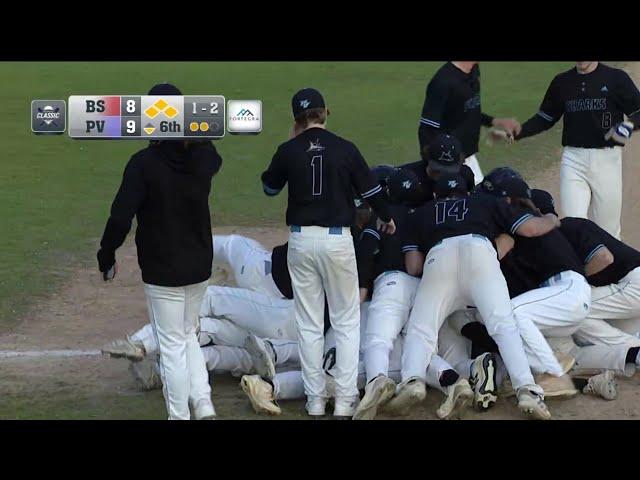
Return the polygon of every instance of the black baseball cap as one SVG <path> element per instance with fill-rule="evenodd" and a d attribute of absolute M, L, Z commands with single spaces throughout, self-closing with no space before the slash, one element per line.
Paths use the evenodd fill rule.
<path fill-rule="evenodd" d="M 469 192 L 468 183 L 464 177 L 458 173 L 444 173 L 439 177 L 434 186 L 434 193 L 437 199 L 448 196 L 454 193 L 465 195 Z"/>
<path fill-rule="evenodd" d="M 531 189 L 531 199 L 535 205 L 541 212 L 542 214 L 546 214 L 551 213 L 558 216 L 555 207 L 554 199 L 550 193 L 544 190 L 538 189 Z"/>
<path fill-rule="evenodd" d="M 462 146 L 458 139 L 448 134 L 439 134 L 428 144 L 427 158 L 428 164 L 432 170 L 443 173 L 458 173 L 463 162 Z"/>
<path fill-rule="evenodd" d="M 304 88 L 295 94 L 292 99 L 292 110 L 294 118 L 296 118 L 306 110 L 317 108 L 325 108 L 325 102 L 323 97 L 318 90 L 311 88 Z"/>
<path fill-rule="evenodd" d="M 527 183 L 522 178 L 514 177 L 504 179 L 499 185 L 496 185 L 496 193 L 498 196 L 524 198 L 531 199 L 532 197 L 531 191 Z"/>
<path fill-rule="evenodd" d="M 172 84 L 168 83 L 159 83 L 152 87 L 148 93 L 148 95 L 159 96 L 166 96 L 175 95 L 179 96 L 183 94 L 177 87 Z"/>

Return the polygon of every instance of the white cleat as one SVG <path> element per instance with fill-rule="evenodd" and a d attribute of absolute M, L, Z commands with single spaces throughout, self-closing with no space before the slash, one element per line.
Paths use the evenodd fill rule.
<path fill-rule="evenodd" d="M 536 390 L 541 390 L 536 386 L 523 386 L 517 390 L 518 407 L 523 413 L 533 419 L 542 420 L 547 420 L 551 418 L 551 415 L 544 401 L 544 398 L 542 394 L 537 392 Z"/>
<path fill-rule="evenodd" d="M 327 403 L 326 398 L 320 397 L 308 397 L 305 406 L 306 411 L 309 416 L 325 416 L 326 404 Z"/>
<path fill-rule="evenodd" d="M 156 359 L 147 358 L 142 361 L 131 362 L 129 366 L 129 370 L 133 376 L 136 383 L 141 390 L 146 391 L 156 390 L 162 388 L 162 381 L 156 369 Z"/>
<path fill-rule="evenodd" d="M 251 333 L 245 340 L 244 346 L 250 355 L 253 361 L 254 368 L 257 374 L 272 380 L 276 374 L 275 366 L 276 360 L 276 355 L 274 347 L 268 340 L 264 340 Z"/>
<path fill-rule="evenodd" d="M 275 399 L 273 386 L 258 375 L 244 375 L 241 379 L 240 385 L 242 389 L 248 397 L 255 412 L 259 414 L 280 415 L 282 412 Z"/>
<path fill-rule="evenodd" d="M 216 413 L 213 404 L 210 399 L 206 398 L 200 400 L 193 406 L 194 416 L 196 420 L 216 420 Z"/>
<path fill-rule="evenodd" d="M 444 401 L 436 412 L 437 416 L 441 419 L 445 420 L 457 418 L 457 419 L 461 418 L 474 397 L 474 392 L 471 388 L 468 381 L 464 378 L 460 378 L 452 385 L 446 387 L 447 393 Z"/>
<path fill-rule="evenodd" d="M 474 404 L 478 410 L 483 411 L 487 410 L 495 404 L 498 398 L 496 374 L 497 371 L 495 354 L 488 352 L 477 357 L 471 365 L 469 382 L 474 391 Z"/>
<path fill-rule="evenodd" d="M 395 396 L 385 405 L 384 412 L 393 415 L 403 416 L 407 415 L 413 406 L 423 401 L 426 397 L 426 389 L 425 382 L 418 377 L 412 377 L 398 385 Z"/>
<path fill-rule="evenodd" d="M 354 415 L 359 403 L 359 396 L 355 396 L 351 397 L 335 397 L 333 416 L 336 417 L 350 418 Z"/>
<path fill-rule="evenodd" d="M 618 387 L 614 375 L 614 371 L 608 370 L 603 373 L 590 377 L 587 384 L 582 391 L 585 394 L 589 394 L 599 396 L 607 400 L 615 400 L 618 395 Z"/>
<path fill-rule="evenodd" d="M 365 385 L 365 393 L 356 410 L 353 417 L 354 420 L 373 420 L 377 414 L 378 408 L 388 402 L 394 396 L 396 385 L 394 381 L 384 375 L 379 375 Z"/>
<path fill-rule="evenodd" d="M 101 351 L 103 354 L 107 354 L 114 358 L 125 358 L 134 362 L 143 360 L 146 353 L 142 344 L 131 340 L 128 336 L 126 339 L 117 340 L 110 343 L 103 347 Z"/>

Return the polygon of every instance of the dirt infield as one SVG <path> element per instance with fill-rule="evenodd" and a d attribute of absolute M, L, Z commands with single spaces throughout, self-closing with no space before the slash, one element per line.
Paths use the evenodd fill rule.
<path fill-rule="evenodd" d="M 128 370 L 128 361 L 109 359 L 95 354 L 101 345 L 143 326 L 147 321 L 146 306 L 132 237 L 118 252 L 121 270 L 117 281 L 109 285 L 102 282 L 93 266 L 79 268 L 72 277 L 58 292 L 39 304 L 11 330 L 0 336 L 0 352 L 39 351 L 43 356 L 0 358 L 0 418 L 164 418 L 165 414 L 161 391 L 139 393 Z M 637 386 L 640 376 L 631 378 L 620 380 L 620 398 L 616 401 L 610 402 L 582 395 L 567 401 L 548 401 L 554 419 L 640 419 L 640 390 Z M 632 245 L 640 248 L 640 226 L 636 220 L 640 211 L 640 194 L 633 191 L 635 179 L 640 177 L 640 134 L 625 151 L 624 179 L 623 238 Z M 238 379 L 228 376 L 216 376 L 213 380 L 213 397 L 220 419 L 257 419 L 238 386 Z M 287 239 L 284 228 L 241 228 L 215 228 L 215 234 L 240 233 L 256 239 L 269 248 Z M 483 415 L 469 411 L 467 419 L 521 419 L 512 399 L 501 399 L 495 408 Z M 545 188 L 557 196 L 559 163 L 530 182 L 533 187 Z M 438 392 L 430 391 L 425 403 L 411 418 L 435 419 L 435 411 L 443 396 Z M 302 402 L 282 402 L 283 419 L 304 419 Z M 640 84 L 640 62 L 628 66 L 636 84 Z M 58 350 L 70 351 L 77 356 L 59 357 Z"/>

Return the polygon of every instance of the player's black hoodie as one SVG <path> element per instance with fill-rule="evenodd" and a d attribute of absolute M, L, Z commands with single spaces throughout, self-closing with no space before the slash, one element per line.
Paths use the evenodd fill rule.
<path fill-rule="evenodd" d="M 133 217 L 137 217 L 136 241 L 139 265 L 142 271 L 142 278 L 145 283 L 162 286 L 183 286 L 202 282 L 210 277 L 213 253 L 210 214 L 208 201 L 212 178 L 220 169 L 222 159 L 211 142 L 190 142 L 187 147 L 183 141 L 161 141 L 151 143 L 148 147 L 134 154 L 126 166 L 121 185 L 111 207 L 111 213 L 100 244 L 101 248 L 97 254 L 100 271 L 107 272 L 115 262 L 115 250 L 121 246 L 130 230 Z"/>

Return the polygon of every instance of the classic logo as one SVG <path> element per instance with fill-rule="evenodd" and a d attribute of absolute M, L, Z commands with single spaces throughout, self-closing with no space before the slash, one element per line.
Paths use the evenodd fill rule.
<path fill-rule="evenodd" d="M 61 114 L 59 106 L 55 108 L 50 105 L 47 105 L 42 108 L 38 108 L 38 111 L 36 115 L 36 119 L 43 121 L 39 125 L 56 126 L 57 128 L 58 124 L 54 121 L 60 119 Z"/>

